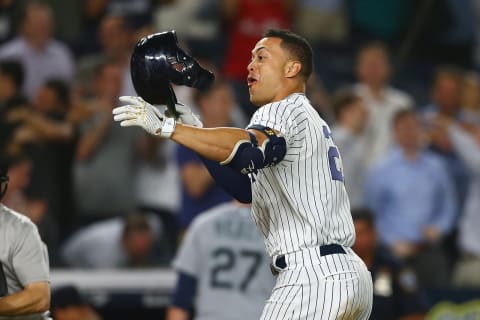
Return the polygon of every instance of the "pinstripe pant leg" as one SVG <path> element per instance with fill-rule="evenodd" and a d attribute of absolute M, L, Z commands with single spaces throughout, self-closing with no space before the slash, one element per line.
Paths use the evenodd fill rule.
<path fill-rule="evenodd" d="M 297 319 L 297 315 L 299 311 L 299 307 L 302 303 L 303 291 L 302 283 L 300 283 L 303 272 L 302 268 L 297 268 L 295 269 L 281 272 L 278 276 L 276 284 L 269 299 L 267 301 L 261 316 L 261 320 L 278 320 Z"/>
<path fill-rule="evenodd" d="M 373 300 L 373 287 L 372 280 L 370 272 L 367 271 L 362 273 L 361 274 L 360 282 L 362 283 L 363 292 L 365 299 L 363 305 L 364 306 L 363 311 L 358 319 L 364 320 L 368 320 L 370 316 L 372 308 Z"/>
<path fill-rule="evenodd" d="M 312 291 L 318 290 L 317 299 L 311 299 L 316 296 L 312 294 L 304 303 L 307 307 L 308 311 L 303 309 L 305 316 L 300 319 L 310 320 L 314 319 L 331 320 L 367 320 L 370 314 L 372 302 L 372 289 L 371 280 L 369 272 L 365 269 L 360 268 L 360 270 L 349 272 L 343 272 L 329 275 L 320 279 L 320 281 L 311 284 Z M 311 272 L 318 273 L 322 271 L 320 266 L 313 266 Z"/>
<path fill-rule="evenodd" d="M 351 261 L 345 256 L 338 258 L 329 258 L 330 261 L 317 265 L 310 265 L 285 271 L 280 274 L 275 287 L 270 298 L 267 302 L 260 320 L 284 320 L 288 319 L 297 320 L 368 320 L 371 311 L 373 295 L 371 275 L 361 261 Z M 343 270 L 336 269 L 338 264 L 343 264 Z"/>

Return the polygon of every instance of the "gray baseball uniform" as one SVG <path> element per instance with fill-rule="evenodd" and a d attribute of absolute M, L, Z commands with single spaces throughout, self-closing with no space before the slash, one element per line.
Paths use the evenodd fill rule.
<path fill-rule="evenodd" d="M 265 251 L 261 236 L 251 218 L 251 208 L 231 203 L 227 203 L 218 206 L 204 213 L 194 220 L 188 231 L 174 264 L 175 269 L 191 276 L 197 279 L 197 292 L 195 302 L 196 320 L 228 320 L 259 319 L 265 302 L 270 294 L 274 284 L 274 279 L 270 272 L 270 260 Z"/>
<path fill-rule="evenodd" d="M 41 239 L 36 226 L 30 219 L 0 204 L 0 262 L 2 265 L 8 290 L 7 295 L 15 293 L 23 290 L 24 286 L 30 283 L 42 281 L 49 281 L 49 268 L 47 248 Z M 50 319 L 47 313 L 24 316 L 12 317 L 0 317 L 0 320 L 5 319 L 32 320 L 41 320 Z"/>

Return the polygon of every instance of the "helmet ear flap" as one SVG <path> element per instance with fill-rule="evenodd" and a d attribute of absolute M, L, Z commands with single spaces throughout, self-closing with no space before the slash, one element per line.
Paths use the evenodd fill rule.
<path fill-rule="evenodd" d="M 180 114 L 176 111 L 176 104 L 178 103 L 175 92 L 174 91 L 171 85 L 169 83 L 168 87 L 170 91 L 170 93 L 167 98 L 167 100 L 165 104 L 167 106 L 167 110 L 165 111 L 165 115 L 168 117 L 172 117 L 176 119 L 178 118 Z"/>

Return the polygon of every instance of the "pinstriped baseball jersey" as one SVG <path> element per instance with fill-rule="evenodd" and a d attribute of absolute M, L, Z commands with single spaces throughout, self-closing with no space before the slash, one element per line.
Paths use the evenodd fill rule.
<path fill-rule="evenodd" d="M 353 222 L 351 218 L 349 201 L 343 181 L 341 159 L 331 135 L 330 129 L 326 123 L 318 114 L 304 94 L 295 93 L 280 101 L 267 104 L 258 109 L 252 117 L 250 125 L 258 124 L 272 128 L 283 134 L 287 142 L 287 153 L 284 159 L 276 166 L 265 168 L 250 176 L 252 183 L 252 210 L 254 219 L 263 234 L 268 253 L 272 256 L 293 252 L 305 248 L 334 243 L 349 247 L 353 244 L 355 239 Z"/>

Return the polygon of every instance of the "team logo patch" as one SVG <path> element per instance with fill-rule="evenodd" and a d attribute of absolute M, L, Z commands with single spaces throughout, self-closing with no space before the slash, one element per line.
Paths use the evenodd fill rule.
<path fill-rule="evenodd" d="M 264 131 L 266 134 L 270 136 L 275 135 L 275 133 L 272 129 L 268 128 L 267 127 Z"/>

